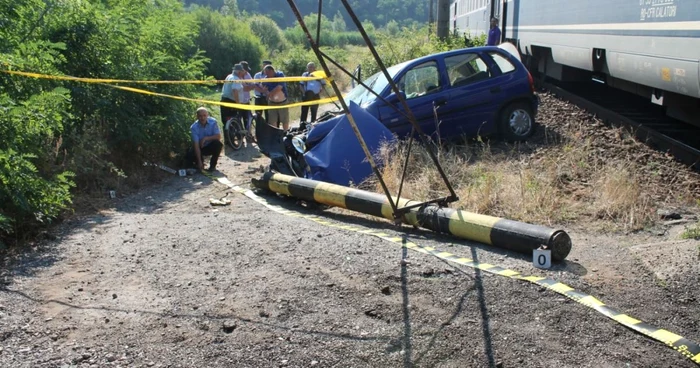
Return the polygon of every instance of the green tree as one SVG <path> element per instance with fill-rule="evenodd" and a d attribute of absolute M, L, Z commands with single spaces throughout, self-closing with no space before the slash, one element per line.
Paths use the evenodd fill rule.
<path fill-rule="evenodd" d="M 400 28 L 397 22 L 393 20 L 392 20 L 387 23 L 385 28 L 388 34 L 394 36 L 395 36 L 400 32 Z"/>
<path fill-rule="evenodd" d="M 220 80 L 225 78 L 231 71 L 233 65 L 240 61 L 245 60 L 251 65 L 259 65 L 265 50 L 261 41 L 252 31 L 249 23 L 239 21 L 232 17 L 225 16 L 206 8 L 197 8 L 193 13 L 199 24 L 199 34 L 196 39 L 196 43 L 199 47 L 211 61 L 207 70 L 207 74 Z"/>
<path fill-rule="evenodd" d="M 279 50 L 283 50 L 287 47 L 284 35 L 282 31 L 273 20 L 265 16 L 259 15 L 255 15 L 250 18 L 249 22 L 251 31 L 258 37 L 268 52 L 273 52 Z"/>
<path fill-rule="evenodd" d="M 461 37 L 451 36 L 443 41 L 434 36 L 430 36 L 426 26 L 421 27 L 411 27 L 403 28 L 397 35 L 392 35 L 387 32 L 379 32 L 376 37 L 375 45 L 377 52 L 380 56 L 384 65 L 388 67 L 405 61 L 435 53 L 464 47 L 464 41 Z M 360 63 L 362 67 L 363 79 L 369 77 L 380 70 L 373 56 L 368 53 L 361 58 Z"/>
<path fill-rule="evenodd" d="M 224 4 L 221 8 L 221 13 L 224 15 L 232 16 L 236 17 L 241 15 L 238 5 L 237 0 L 224 0 Z"/>
<path fill-rule="evenodd" d="M 346 24 L 344 19 L 339 10 L 335 15 L 333 19 L 332 26 L 333 31 L 338 32 L 345 32 L 346 30 Z"/>

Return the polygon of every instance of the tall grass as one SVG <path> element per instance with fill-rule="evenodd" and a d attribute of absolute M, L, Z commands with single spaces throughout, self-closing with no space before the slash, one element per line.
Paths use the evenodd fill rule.
<path fill-rule="evenodd" d="M 474 141 L 439 149 L 440 163 L 460 199 L 451 207 L 468 211 L 532 223 L 552 225 L 595 221 L 605 228 L 630 231 L 640 229 L 653 223 L 655 211 L 652 201 L 645 196 L 633 164 L 626 162 L 600 162 L 595 159 L 595 147 L 588 142 L 554 144 L 540 147 L 537 154 L 531 154 L 517 145 L 502 145 L 493 148 L 488 142 Z M 417 200 L 433 199 L 445 195 L 448 191 L 424 146 L 414 146 L 408 165 L 408 169 L 402 191 L 402 197 Z M 381 172 L 386 183 L 393 194 L 397 193 L 403 173 L 403 166 L 408 147 L 406 142 L 397 142 L 382 148 L 377 157 L 384 163 Z M 376 180 L 372 179 L 365 185 L 374 186 L 375 191 L 382 192 Z"/>

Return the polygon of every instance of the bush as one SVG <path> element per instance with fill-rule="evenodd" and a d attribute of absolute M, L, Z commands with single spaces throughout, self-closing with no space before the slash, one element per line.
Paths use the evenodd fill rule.
<path fill-rule="evenodd" d="M 27 229 L 38 223 L 48 223 L 71 204 L 71 187 L 76 183 L 78 193 L 104 189 L 101 183 L 123 177 L 141 168 L 143 161 L 165 161 L 174 152 L 180 151 L 187 140 L 187 127 L 192 120 L 195 104 L 172 99 L 133 93 L 99 84 L 28 78 L 3 74 L 0 78 L 0 137 L 0 236 Z M 180 1 L 163 0 L 156 3 L 115 0 L 107 3 L 72 0 L 50 3 L 32 0 L 24 0 L 12 4 L 12 12 L 2 4 L 3 25 L 0 29 L 0 59 L 11 69 L 58 75 L 133 80 L 184 80 L 203 79 L 206 61 L 195 43 L 199 29 L 196 17 L 183 11 Z M 196 86 L 172 84 L 136 87 L 177 96 L 194 96 Z"/>
<path fill-rule="evenodd" d="M 430 32 L 427 26 L 418 28 L 419 27 L 403 28 L 396 36 L 386 32 L 380 32 L 376 34 L 376 41 L 373 42 L 378 53 L 382 60 L 383 64 L 387 67 L 409 60 L 439 52 L 462 48 L 465 47 L 464 41 L 461 37 L 455 36 L 451 36 L 444 40 L 441 40 L 434 36 L 435 32 Z M 379 67 L 373 56 L 368 52 L 361 59 L 360 63 L 362 67 L 363 79 L 372 75 L 379 71 Z"/>
<path fill-rule="evenodd" d="M 194 14 L 200 27 L 198 36 L 196 40 L 196 44 L 210 60 L 206 73 L 220 80 L 225 78 L 231 72 L 233 65 L 240 61 L 245 60 L 251 65 L 259 65 L 265 50 L 262 41 L 256 36 L 248 23 L 239 21 L 233 17 L 220 14 L 205 8 L 196 8 Z"/>
<path fill-rule="evenodd" d="M 265 16 L 259 15 L 251 17 L 249 21 L 250 28 L 253 34 L 257 36 L 268 51 L 272 53 L 285 50 L 287 47 L 287 42 L 282 31 L 273 20 Z"/>
<path fill-rule="evenodd" d="M 3 138 L 0 143 L 0 236 L 28 230 L 38 223 L 45 224 L 51 222 L 71 203 L 70 188 L 74 186 L 71 172 L 63 171 L 54 164 L 57 156 L 55 139 L 62 131 L 62 122 L 68 102 L 68 90 L 58 89 L 53 91 L 33 95 L 26 101 L 20 103 L 13 101 L 7 94 L 0 96 L 3 117 L 0 121 L 0 134 Z"/>

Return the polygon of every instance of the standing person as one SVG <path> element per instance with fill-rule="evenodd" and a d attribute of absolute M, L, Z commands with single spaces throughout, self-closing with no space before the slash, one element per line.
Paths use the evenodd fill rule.
<path fill-rule="evenodd" d="M 264 89 L 262 84 L 256 83 L 254 91 L 254 102 L 256 106 L 267 106 L 267 100 Z M 253 78 L 256 80 L 265 78 L 264 67 L 273 64 L 268 60 L 263 60 L 261 70 L 255 74 Z M 264 110 L 264 115 L 265 120 L 267 121 L 269 117 L 268 114 L 268 110 Z M 260 115 L 263 111 L 263 110 L 256 110 L 256 114 Z"/>
<path fill-rule="evenodd" d="M 322 80 L 304 81 L 300 82 L 302 89 L 303 97 L 302 101 L 312 101 L 320 99 L 320 92 L 324 84 L 325 86 L 325 80 L 321 79 Z M 316 121 L 316 119 L 318 108 L 318 103 L 313 105 L 305 105 L 301 107 L 301 112 L 300 123 L 306 121 L 309 110 L 311 110 L 311 122 Z M 307 70 L 302 75 L 302 77 L 313 77 L 312 73 L 316 70 L 315 64 L 312 62 L 307 63 Z"/>
<path fill-rule="evenodd" d="M 490 28 L 487 41 L 487 45 L 490 46 L 495 46 L 499 44 L 500 44 L 501 38 L 501 31 L 498 26 L 498 19 L 496 18 L 491 18 L 490 24 Z"/>
<path fill-rule="evenodd" d="M 252 79 L 251 74 L 250 75 L 251 70 L 249 65 L 247 61 L 240 61 L 239 64 L 243 67 L 247 74 L 248 78 L 245 79 Z"/>
<path fill-rule="evenodd" d="M 233 82 L 235 79 L 235 70 L 232 70 L 231 74 L 226 77 L 222 88 L 222 92 L 220 102 L 234 103 L 233 88 Z M 221 105 L 220 108 L 221 116 L 221 120 L 225 122 L 232 117 L 235 112 L 232 108 Z"/>
<path fill-rule="evenodd" d="M 241 83 L 240 80 L 248 80 L 253 79 L 240 63 L 234 66 L 234 71 L 235 81 L 232 85 L 233 95 L 233 99 L 236 104 L 248 105 L 250 102 L 250 91 L 254 89 L 253 83 Z M 231 109 L 242 118 L 245 125 L 250 117 L 249 110 L 234 108 Z"/>
<path fill-rule="evenodd" d="M 193 145 L 189 149 L 185 157 L 187 165 L 191 167 L 193 163 L 200 171 L 204 169 L 203 164 L 203 157 L 210 155 L 211 157 L 207 171 L 215 171 L 218 160 L 223 147 L 221 140 L 221 135 L 217 121 L 212 117 L 209 116 L 208 110 L 204 107 L 199 107 L 196 112 L 197 119 L 190 127 L 191 136 Z"/>
<path fill-rule="evenodd" d="M 267 91 L 268 106 L 279 106 L 286 105 L 287 101 L 287 87 L 286 82 L 264 82 L 263 85 L 264 90 Z M 268 124 L 274 127 L 279 127 L 280 123 L 285 131 L 289 129 L 289 112 L 288 108 L 284 107 L 282 108 L 270 109 L 268 115 L 269 115 Z M 268 65 L 263 68 L 266 78 L 285 78 L 284 72 L 276 71 L 272 65 Z"/>
<path fill-rule="evenodd" d="M 250 91 L 255 89 L 254 83 L 241 83 L 240 80 L 251 80 L 252 78 L 249 72 L 245 68 L 248 62 L 242 61 L 242 62 L 234 66 L 234 71 L 237 83 L 233 83 L 233 89 L 234 99 L 237 104 L 250 105 Z M 244 129 L 248 129 L 253 125 L 249 122 L 252 118 L 251 111 L 246 109 L 238 109 L 237 107 L 236 112 L 241 119 L 242 125 Z M 252 137 L 255 133 L 248 131 L 248 135 Z"/>

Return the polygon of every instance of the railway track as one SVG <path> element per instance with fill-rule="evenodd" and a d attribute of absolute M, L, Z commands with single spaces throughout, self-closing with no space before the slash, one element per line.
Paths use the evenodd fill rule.
<path fill-rule="evenodd" d="M 548 80 L 541 83 L 541 87 L 560 97 L 585 109 L 607 123 L 616 126 L 622 126 L 626 128 L 639 139 L 655 149 L 672 154 L 679 161 L 700 172 L 700 128 L 676 120 L 665 115 L 663 108 L 652 104 L 642 97 L 626 92 L 610 88 L 602 84 L 579 82 L 557 82 Z"/>

